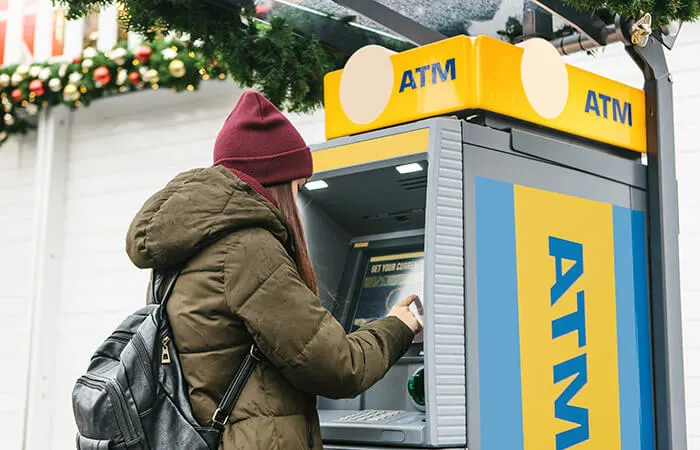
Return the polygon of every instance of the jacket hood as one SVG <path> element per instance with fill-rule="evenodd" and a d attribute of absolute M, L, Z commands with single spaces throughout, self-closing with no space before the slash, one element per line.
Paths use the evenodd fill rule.
<path fill-rule="evenodd" d="M 161 190 L 147 200 L 130 225 L 126 240 L 126 251 L 133 263 L 139 268 L 170 267 L 182 264 L 210 244 L 228 234 L 246 228 L 260 227 L 268 229 L 286 246 L 289 236 L 280 211 L 254 189 L 224 167 L 196 169 L 179 174 Z"/>

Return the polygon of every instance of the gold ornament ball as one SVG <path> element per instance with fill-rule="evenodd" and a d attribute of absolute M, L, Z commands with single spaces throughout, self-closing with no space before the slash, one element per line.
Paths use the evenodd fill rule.
<path fill-rule="evenodd" d="M 63 92 L 63 96 L 65 100 L 71 102 L 73 101 L 77 101 L 80 97 L 80 92 L 79 92 L 77 87 L 73 84 L 69 84 L 67 85 L 66 85 Z"/>
<path fill-rule="evenodd" d="M 11 81 L 10 77 L 8 74 L 4 73 L 2 74 L 0 74 L 0 87 L 5 88 L 9 86 Z"/>
<path fill-rule="evenodd" d="M 172 60 L 168 66 L 169 71 L 171 75 L 177 78 L 183 78 L 186 74 L 186 68 L 184 63 L 180 59 Z"/>
<path fill-rule="evenodd" d="M 146 73 L 144 77 L 143 77 L 145 81 L 155 84 L 159 83 L 159 75 L 157 70 L 155 69 L 151 69 L 146 72 Z"/>

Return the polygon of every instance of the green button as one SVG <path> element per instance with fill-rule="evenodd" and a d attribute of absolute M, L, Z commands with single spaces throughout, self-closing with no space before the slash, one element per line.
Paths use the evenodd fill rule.
<path fill-rule="evenodd" d="M 411 397 L 416 404 L 420 406 L 425 406 L 425 397 L 424 374 L 424 369 L 420 368 L 414 375 L 409 378 L 407 385 L 408 392 Z"/>

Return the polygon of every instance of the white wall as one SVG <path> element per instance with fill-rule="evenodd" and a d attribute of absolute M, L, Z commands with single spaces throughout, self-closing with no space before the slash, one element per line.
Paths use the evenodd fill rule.
<path fill-rule="evenodd" d="M 687 407 L 687 422 L 689 450 L 700 450 L 700 215 L 700 23 L 684 25 L 675 48 L 667 54 L 674 84 L 677 166 L 679 190 L 681 284 L 684 344 L 685 383 Z M 643 84 L 643 78 L 639 70 L 625 53 L 621 46 L 613 46 L 595 56 L 577 55 L 568 58 L 567 62 L 607 77 L 641 88 Z"/>
<path fill-rule="evenodd" d="M 28 353 L 28 340 L 26 336 L 28 311 L 28 293 L 30 266 L 30 255 L 26 249 L 30 248 L 34 199 L 33 184 L 36 152 L 35 143 L 35 134 L 8 143 L 0 148 L 0 309 L 0 409 L 0 449 L 17 449 L 21 444 L 22 412 L 24 401 L 26 358 Z"/>

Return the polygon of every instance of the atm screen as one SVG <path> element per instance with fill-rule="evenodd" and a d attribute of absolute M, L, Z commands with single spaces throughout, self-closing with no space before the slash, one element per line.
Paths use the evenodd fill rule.
<path fill-rule="evenodd" d="M 394 254 L 371 257 L 365 270 L 359 295 L 356 312 L 350 331 L 354 331 L 364 324 L 386 316 L 390 310 L 396 303 L 413 294 L 417 295 L 423 301 L 423 270 L 424 252 L 419 252 Z M 422 342 L 422 335 L 417 335 L 416 342 Z M 422 308 L 418 312 L 423 313 Z"/>

